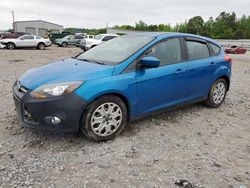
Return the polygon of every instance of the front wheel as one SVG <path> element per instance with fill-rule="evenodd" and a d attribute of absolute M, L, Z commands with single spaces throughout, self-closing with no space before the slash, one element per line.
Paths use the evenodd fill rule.
<path fill-rule="evenodd" d="M 216 108 L 220 106 L 224 101 L 227 93 L 227 87 L 228 87 L 226 82 L 223 78 L 219 78 L 221 79 L 216 80 L 212 86 L 209 93 L 207 100 L 206 99 L 206 104 L 211 107 Z"/>
<path fill-rule="evenodd" d="M 65 42 L 63 42 L 62 45 L 62 47 L 67 47 L 69 45 Z"/>
<path fill-rule="evenodd" d="M 6 46 L 8 50 L 9 48 L 11 50 L 15 48 L 15 44 L 11 42 L 9 44 L 8 42 Z"/>
<path fill-rule="evenodd" d="M 122 100 L 118 97 L 113 95 L 107 95 L 102 97 L 101 97 L 92 102 L 86 109 L 84 113 L 80 127 L 81 132 L 88 138 L 91 140 L 99 142 L 100 141 L 107 141 L 112 139 L 121 132 L 124 128 L 127 122 L 127 110 L 126 106 Z"/>
<path fill-rule="evenodd" d="M 38 44 L 38 49 L 43 50 L 45 49 L 45 44 L 41 43 Z"/>

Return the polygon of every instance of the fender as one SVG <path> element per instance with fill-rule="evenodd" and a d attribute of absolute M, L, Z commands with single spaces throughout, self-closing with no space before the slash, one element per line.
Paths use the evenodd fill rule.
<path fill-rule="evenodd" d="M 230 85 L 231 71 L 231 70 L 228 66 L 224 65 L 225 66 L 220 66 L 213 74 L 212 79 L 213 77 L 211 85 L 219 78 L 225 76 L 227 77 L 229 81 L 229 85 Z M 229 62 L 224 62 L 227 63 Z"/>

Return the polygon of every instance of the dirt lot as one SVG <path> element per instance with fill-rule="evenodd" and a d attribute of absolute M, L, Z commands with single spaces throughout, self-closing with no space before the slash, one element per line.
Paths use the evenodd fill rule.
<path fill-rule="evenodd" d="M 210 187 L 217 188 L 250 187 L 250 54 L 244 55 L 233 55 L 233 73 L 231 89 L 227 96 L 225 103 L 219 109 L 212 109 L 200 104 L 190 106 L 152 116 L 141 120 L 129 123 L 125 131 L 113 141 L 106 143 L 92 143 L 79 134 L 55 134 L 44 132 L 38 132 L 22 128 L 15 112 L 12 98 L 11 87 L 15 80 L 28 69 L 78 54 L 82 50 L 75 48 L 62 48 L 52 47 L 44 51 L 34 50 L 15 50 L 11 51 L 0 49 L 0 105 L 0 187 L 113 187 L 117 188 L 122 187 L 176 187 L 175 181 L 185 179 L 192 183 L 194 187 Z"/>

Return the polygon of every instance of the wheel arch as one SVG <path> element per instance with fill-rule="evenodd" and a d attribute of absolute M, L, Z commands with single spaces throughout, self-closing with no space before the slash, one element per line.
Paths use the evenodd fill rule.
<path fill-rule="evenodd" d="M 221 79 L 224 79 L 226 81 L 227 85 L 227 91 L 229 91 L 230 85 L 230 80 L 228 76 L 227 75 L 223 75 L 221 76 L 216 80 L 223 78 Z"/>
<path fill-rule="evenodd" d="M 46 46 L 44 42 L 40 41 L 37 45 L 37 47 L 41 44 L 45 45 Z"/>
<path fill-rule="evenodd" d="M 97 95 L 96 95 L 88 101 L 88 102 L 87 106 L 88 106 L 94 101 L 101 97 L 109 95 L 112 95 L 117 97 L 121 99 L 125 105 L 127 109 L 128 119 L 129 121 L 130 119 L 131 109 L 131 105 L 127 97 L 123 94 L 119 92 L 115 91 L 111 91 L 109 92 L 101 93 Z M 86 111 L 84 110 L 88 107 L 86 107 L 83 111 L 82 114 Z"/>
<path fill-rule="evenodd" d="M 13 44 L 14 46 L 14 48 L 16 48 L 16 44 L 13 42 L 10 41 L 6 43 L 6 47 L 8 44 Z"/>

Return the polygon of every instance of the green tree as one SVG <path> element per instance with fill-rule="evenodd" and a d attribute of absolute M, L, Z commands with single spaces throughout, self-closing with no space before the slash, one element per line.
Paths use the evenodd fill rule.
<path fill-rule="evenodd" d="M 187 26 L 187 32 L 189 33 L 201 35 L 207 35 L 205 25 L 204 26 L 204 21 L 202 17 L 200 16 L 196 16 L 192 18 L 188 21 Z"/>
<path fill-rule="evenodd" d="M 135 24 L 135 30 L 146 31 L 148 30 L 148 27 L 146 23 L 141 20 L 139 20 L 140 21 Z"/>
<path fill-rule="evenodd" d="M 235 35 L 235 31 L 236 31 L 238 26 L 236 14 L 234 12 L 230 13 L 222 12 L 216 19 L 214 24 L 213 31 L 213 36 L 214 38 L 225 39 L 230 39 L 237 38 Z"/>

